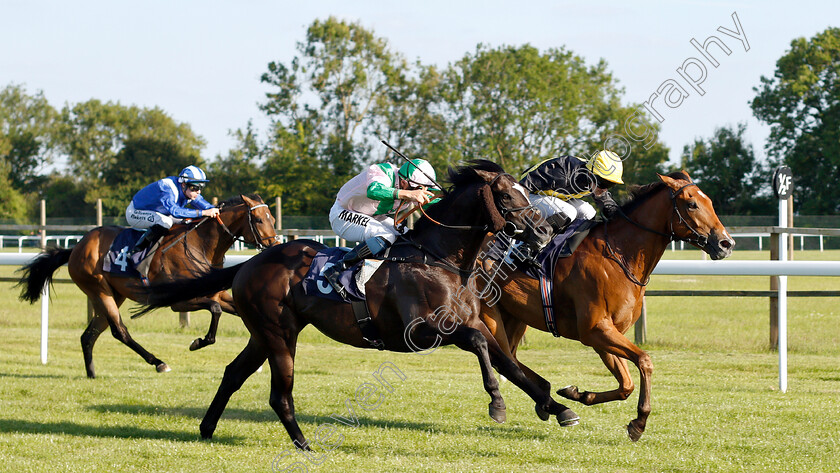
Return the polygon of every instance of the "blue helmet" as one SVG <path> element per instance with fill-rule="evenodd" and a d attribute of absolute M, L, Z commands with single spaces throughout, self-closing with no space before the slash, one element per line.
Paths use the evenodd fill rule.
<path fill-rule="evenodd" d="M 205 172 L 196 166 L 192 165 L 185 168 L 179 173 L 178 180 L 179 183 L 194 184 L 205 184 L 209 181 L 206 176 Z"/>

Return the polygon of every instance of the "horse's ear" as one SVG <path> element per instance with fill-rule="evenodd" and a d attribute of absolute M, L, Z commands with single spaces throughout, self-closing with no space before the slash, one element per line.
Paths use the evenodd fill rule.
<path fill-rule="evenodd" d="M 498 173 L 481 170 L 474 169 L 473 171 L 482 179 L 486 182 L 491 182 L 498 174 Z"/>
<path fill-rule="evenodd" d="M 486 214 L 488 216 L 491 223 L 491 227 L 490 231 L 493 233 L 500 231 L 504 226 L 506 222 L 496 207 L 495 201 L 493 197 L 492 191 L 489 185 L 480 185 L 478 192 L 480 198 L 483 202 Z M 475 171 L 478 172 L 485 172 L 483 171 Z"/>
<path fill-rule="evenodd" d="M 677 180 L 670 177 L 666 175 L 664 175 L 657 173 L 658 178 L 669 187 L 675 190 L 679 189 L 681 186 L 677 181 Z"/>

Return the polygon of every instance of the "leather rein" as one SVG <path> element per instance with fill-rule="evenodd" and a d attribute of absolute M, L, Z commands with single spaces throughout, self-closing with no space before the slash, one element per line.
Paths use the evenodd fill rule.
<path fill-rule="evenodd" d="M 443 256 L 437 255 L 427 248 L 400 233 L 399 240 L 390 247 L 401 245 L 410 245 L 419 250 L 423 256 L 422 261 L 413 261 L 408 257 L 392 257 L 387 254 L 381 259 L 391 261 L 409 263 L 419 263 L 427 265 L 440 267 L 463 277 L 467 278 L 475 271 L 476 263 L 472 263 L 472 269 L 466 270 L 457 267 L 447 262 Z M 443 228 L 468 231 L 478 230 L 488 233 L 491 229 L 489 224 L 481 226 L 469 225 L 452 225 L 441 223 L 428 215 L 422 205 L 415 205 L 414 210 L 409 211 L 399 221 L 395 222 L 395 227 L 409 215 L 418 210 L 432 223 Z M 533 204 L 520 207 L 507 208 L 498 202 L 494 196 L 494 203 L 505 221 L 505 227 L 501 230 L 507 235 L 512 237 L 526 230 L 517 227 L 514 223 L 507 220 L 507 216 L 514 212 L 526 210 L 533 208 Z M 504 176 L 513 177 L 507 173 L 500 173 L 488 183 L 483 184 L 491 187 L 499 179 Z M 402 201 L 397 210 L 397 214 L 402 205 Z M 431 256 L 431 260 L 427 259 L 426 255 Z"/>
<path fill-rule="evenodd" d="M 708 241 L 708 237 L 700 234 L 696 229 L 692 227 L 679 211 L 677 204 L 677 196 L 685 189 L 692 186 L 697 186 L 693 183 L 689 183 L 676 190 L 669 189 L 673 210 L 672 216 L 669 220 L 669 233 L 664 233 L 645 226 L 633 220 L 619 208 L 618 211 L 623 218 L 640 229 L 665 237 L 667 240 L 666 244 L 675 241 L 684 241 L 699 247 L 705 246 Z M 609 253 L 608 258 L 616 262 L 622 269 L 628 279 L 635 284 L 641 287 L 645 286 L 649 283 L 650 277 L 649 275 L 644 282 L 639 281 L 632 273 L 622 255 L 618 255 L 609 243 L 608 234 L 608 220 L 604 221 L 604 239 Z M 673 214 L 676 214 L 679 223 L 683 224 L 692 234 L 690 237 L 679 237 L 674 230 L 674 221 Z"/>

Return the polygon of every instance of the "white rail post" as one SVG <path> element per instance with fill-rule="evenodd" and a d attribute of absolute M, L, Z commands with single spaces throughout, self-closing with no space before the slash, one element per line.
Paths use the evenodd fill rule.
<path fill-rule="evenodd" d="M 49 315 L 49 284 L 45 284 L 42 291 L 41 298 L 41 334 L 40 355 L 41 363 L 46 365 L 48 354 L 48 337 Z"/>
<path fill-rule="evenodd" d="M 788 246 L 792 246 L 792 241 L 789 241 L 789 235 L 784 230 L 792 219 L 792 202 L 787 202 L 791 198 L 792 188 L 792 172 L 788 166 L 778 166 L 773 175 L 772 187 L 776 196 L 779 200 L 779 227 L 781 227 L 778 243 L 779 261 L 788 262 Z M 787 389 L 787 276 L 781 274 L 778 278 L 778 343 L 779 365 L 779 390 L 784 393 Z"/>

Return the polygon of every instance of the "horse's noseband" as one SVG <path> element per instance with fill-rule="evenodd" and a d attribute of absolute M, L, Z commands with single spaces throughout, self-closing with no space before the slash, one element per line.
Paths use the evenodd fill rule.
<path fill-rule="evenodd" d="M 696 229 L 691 226 L 688 222 L 681 214 L 677 206 L 677 197 L 686 187 L 697 186 L 693 183 L 689 183 L 681 187 L 675 191 L 670 192 L 674 211 L 680 223 L 681 223 L 693 234 L 693 238 L 683 238 L 677 237 L 674 231 L 673 219 L 669 222 L 671 237 L 672 240 L 679 241 L 684 241 L 696 244 L 701 247 L 707 246 L 708 240 L 708 236 L 700 234 Z"/>

